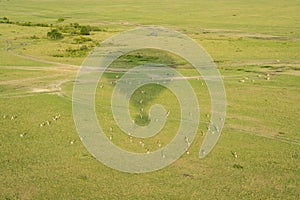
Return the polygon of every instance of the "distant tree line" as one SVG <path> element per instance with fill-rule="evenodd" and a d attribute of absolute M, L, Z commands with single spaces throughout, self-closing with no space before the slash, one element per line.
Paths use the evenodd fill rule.
<path fill-rule="evenodd" d="M 66 24 L 64 18 L 58 18 L 55 24 L 50 24 L 44 23 L 22 22 L 18 22 L 12 21 L 6 17 L 0 18 L 0 23 L 5 24 L 12 24 L 20 26 L 43 27 L 50 27 L 50 29 L 46 35 L 49 40 L 60 40 L 65 37 L 72 36 L 79 36 L 74 38 L 72 43 L 79 45 L 76 47 L 68 47 L 63 51 L 57 53 L 51 56 L 58 57 L 81 57 L 86 56 L 89 51 L 97 44 L 97 42 L 86 36 L 91 34 L 91 32 L 96 31 L 100 31 L 104 32 L 107 31 L 96 26 L 86 25 L 81 25 L 78 23 L 72 23 Z M 29 38 L 34 39 L 41 39 L 35 35 L 34 35 Z"/>
<path fill-rule="evenodd" d="M 50 23 L 50 25 L 45 23 L 41 23 L 25 22 L 20 22 L 16 21 L 18 22 L 10 21 L 7 17 L 3 17 L 2 20 L 0 17 L 0 23 L 7 24 L 13 24 L 21 26 L 32 26 L 47 27 L 52 26 Z"/>
<path fill-rule="evenodd" d="M 1 19 L 0 17 L 0 23 L 7 24 L 13 24 L 21 26 L 26 26 L 47 27 L 51 27 L 51 29 L 47 34 L 47 38 L 51 39 L 56 40 L 64 38 L 64 34 L 75 35 L 90 35 L 92 31 L 100 31 L 104 32 L 107 31 L 96 26 L 84 25 L 80 25 L 79 23 L 61 24 L 61 23 L 65 21 L 65 19 L 63 18 L 58 18 L 57 21 L 59 24 L 54 24 L 40 23 L 36 23 L 28 21 L 22 22 L 17 21 L 15 22 L 10 20 L 6 17 L 2 17 Z"/>

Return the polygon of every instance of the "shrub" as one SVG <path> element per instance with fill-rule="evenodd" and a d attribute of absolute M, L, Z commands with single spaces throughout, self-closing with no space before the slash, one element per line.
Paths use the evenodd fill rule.
<path fill-rule="evenodd" d="M 74 27 L 66 25 L 60 25 L 62 26 L 57 26 L 57 29 L 60 31 L 64 33 L 69 33 L 73 35 L 74 33 L 75 35 L 77 31 L 76 30 Z"/>
<path fill-rule="evenodd" d="M 70 23 L 70 27 L 71 26 L 75 28 L 79 28 L 80 27 L 79 23 Z"/>
<path fill-rule="evenodd" d="M 41 27 L 49 27 L 49 25 L 45 23 L 37 23 L 34 25 Z"/>
<path fill-rule="evenodd" d="M 92 39 L 88 37 L 84 37 L 80 36 L 81 37 L 75 38 L 73 39 L 76 44 L 82 44 L 86 42 L 92 41 Z"/>
<path fill-rule="evenodd" d="M 80 30 L 80 34 L 83 35 L 90 35 L 91 27 L 89 26 L 81 26 Z"/>
<path fill-rule="evenodd" d="M 19 25 L 24 26 L 32 26 L 34 25 L 30 22 L 20 22 Z"/>
<path fill-rule="evenodd" d="M 66 19 L 63 18 L 58 18 L 57 22 L 62 22 Z"/>
<path fill-rule="evenodd" d="M 100 31 L 105 32 L 108 30 L 100 28 L 96 26 L 92 26 L 91 29 L 91 31 Z"/>
<path fill-rule="evenodd" d="M 12 21 L 11 23 L 7 17 L 3 17 L 2 20 L 0 17 L 0 23 L 3 23 L 12 24 Z"/>
<path fill-rule="evenodd" d="M 68 47 L 66 50 L 66 54 L 64 54 L 68 57 L 81 57 L 86 56 L 87 52 L 88 54 L 89 48 L 89 47 L 85 45 L 80 46 L 82 47 L 76 48 Z"/>
<path fill-rule="evenodd" d="M 47 33 L 47 37 L 51 39 L 56 40 L 63 39 L 63 37 L 64 37 L 62 33 L 60 33 L 57 29 L 53 29 Z"/>

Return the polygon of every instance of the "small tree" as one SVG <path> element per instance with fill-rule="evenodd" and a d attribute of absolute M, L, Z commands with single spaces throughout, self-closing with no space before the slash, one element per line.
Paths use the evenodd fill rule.
<path fill-rule="evenodd" d="M 1 23 L 10 23 L 9 19 L 7 17 L 3 17 L 2 20 L 0 20 Z"/>
<path fill-rule="evenodd" d="M 89 26 L 81 26 L 80 33 L 82 35 L 90 35 L 91 27 Z"/>
<path fill-rule="evenodd" d="M 53 29 L 47 33 L 47 37 L 51 39 L 56 40 L 63 39 L 63 37 L 64 37 L 62 33 L 60 33 L 57 29 Z"/>
<path fill-rule="evenodd" d="M 75 28 L 79 28 L 80 27 L 79 23 L 70 23 L 70 27 L 71 26 Z"/>
<path fill-rule="evenodd" d="M 62 22 L 66 19 L 63 18 L 58 18 L 57 22 Z"/>

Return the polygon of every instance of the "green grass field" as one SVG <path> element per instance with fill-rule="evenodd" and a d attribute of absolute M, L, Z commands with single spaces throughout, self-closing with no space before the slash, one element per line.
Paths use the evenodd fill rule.
<path fill-rule="evenodd" d="M 111 1 L 21 0 L 0 0 L 0 199 L 300 199 L 300 118 L 300 2 L 279 0 L 249 1 L 152 1 L 147 2 L 129 0 Z M 133 174 L 116 171 L 99 162 L 84 147 L 77 133 L 72 114 L 72 97 L 73 87 L 79 67 L 88 53 L 102 41 L 116 34 L 145 25 L 162 26 L 182 32 L 203 46 L 216 63 L 223 78 L 227 97 L 227 115 L 221 137 L 212 152 L 203 159 L 199 159 L 199 150 L 207 130 L 211 107 L 209 93 L 203 79 L 190 79 L 200 105 L 200 125 L 195 139 L 190 147 L 189 152 L 167 167 L 158 171 L 142 174 Z M 146 85 L 136 91 L 130 101 L 131 116 L 137 124 L 144 125 L 149 123 L 147 112 L 152 104 L 161 103 L 167 111 L 173 109 L 163 130 L 155 136 L 144 140 L 145 147 L 141 147 L 139 138 L 130 138 L 118 128 L 113 118 L 110 107 L 112 90 L 117 76 L 121 77 L 125 72 L 106 72 L 98 84 L 96 96 L 96 111 L 99 122 L 109 138 L 113 133 L 112 142 L 125 150 L 142 153 L 159 149 L 157 143 L 158 139 L 163 147 L 170 142 L 179 126 L 180 108 L 175 96 L 167 89 L 154 85 Z M 113 63 L 112 67 L 132 68 L 134 66 L 151 62 L 163 63 L 172 66 L 186 76 L 200 76 L 187 62 L 172 54 L 148 50 L 141 50 L 123 56 Z M 51 30 L 56 29 L 64 36 L 59 41 L 46 36 Z M 143 107 L 139 102 L 142 97 L 141 90 L 146 90 Z M 82 26 L 90 28 L 89 35 L 82 34 Z M 237 152 L 237 158 L 233 157 L 232 152 Z M 53 116 L 60 116 L 58 120 L 53 120 Z"/>

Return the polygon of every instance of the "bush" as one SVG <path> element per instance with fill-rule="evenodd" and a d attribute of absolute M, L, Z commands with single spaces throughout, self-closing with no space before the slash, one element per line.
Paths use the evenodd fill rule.
<path fill-rule="evenodd" d="M 84 37 L 80 36 L 81 37 L 75 38 L 73 39 L 76 44 L 82 44 L 86 42 L 92 41 L 92 39 L 88 37 Z"/>
<path fill-rule="evenodd" d="M 81 26 L 80 30 L 80 34 L 83 35 L 90 35 L 91 27 L 89 26 Z"/>
<path fill-rule="evenodd" d="M 17 25 L 24 26 L 32 26 L 34 25 L 30 22 L 17 22 Z"/>
<path fill-rule="evenodd" d="M 102 28 L 100 28 L 96 26 L 92 26 L 91 29 L 91 31 L 96 31 L 107 32 L 107 30 Z"/>
<path fill-rule="evenodd" d="M 75 28 L 79 28 L 80 27 L 79 23 L 70 23 L 70 26 Z"/>
<path fill-rule="evenodd" d="M 0 23 L 12 24 L 12 21 L 11 23 L 7 17 L 3 17 L 2 20 L 0 17 Z"/>
<path fill-rule="evenodd" d="M 80 46 L 82 47 L 76 48 L 69 47 L 66 49 L 66 53 L 65 56 L 68 57 L 81 57 L 86 56 L 89 50 L 89 47 L 85 45 Z"/>
<path fill-rule="evenodd" d="M 58 18 L 57 22 L 62 22 L 66 19 L 63 18 Z"/>
<path fill-rule="evenodd" d="M 63 33 L 74 35 L 78 33 L 77 32 L 75 28 L 71 26 L 65 25 L 59 25 L 61 26 L 57 26 L 57 29 Z"/>
<path fill-rule="evenodd" d="M 49 27 L 49 25 L 44 23 L 36 23 L 35 26 L 44 27 Z"/>
<path fill-rule="evenodd" d="M 56 29 L 52 29 L 51 31 L 47 33 L 47 37 L 51 39 L 56 40 L 63 39 L 63 37 L 64 37 L 62 33 L 61 33 Z"/>

